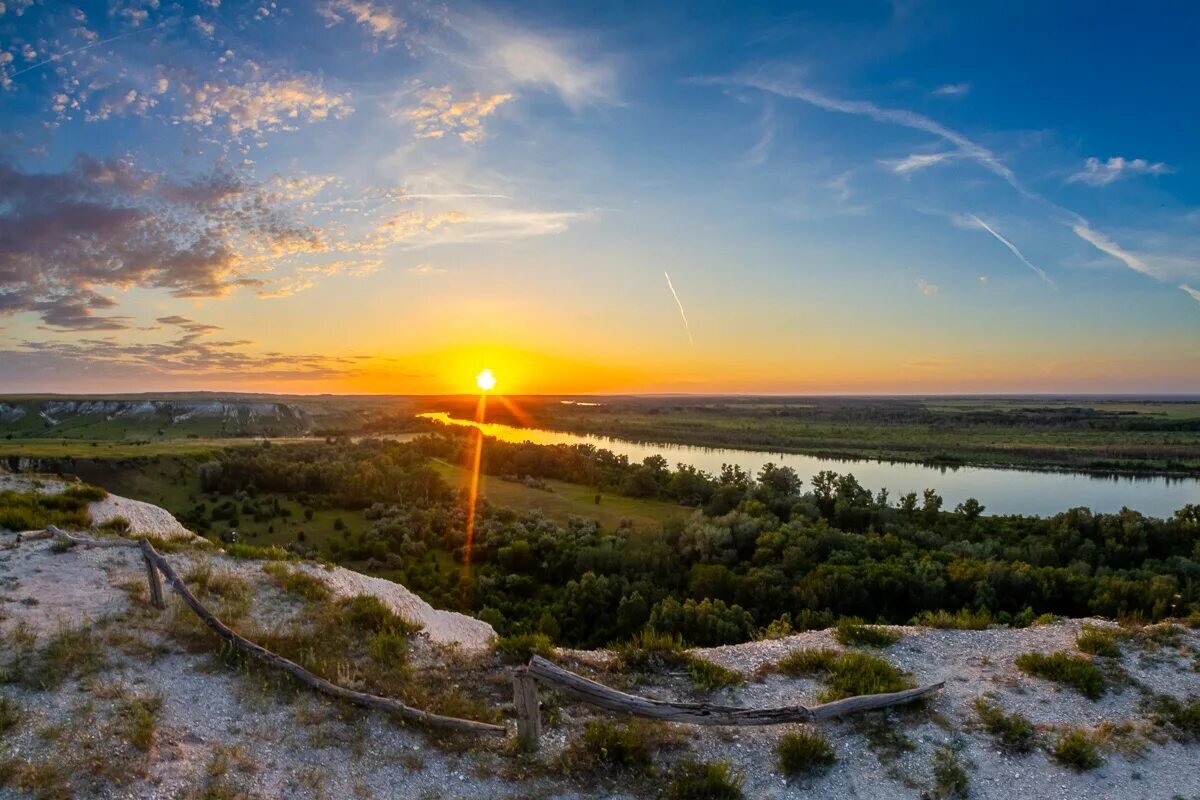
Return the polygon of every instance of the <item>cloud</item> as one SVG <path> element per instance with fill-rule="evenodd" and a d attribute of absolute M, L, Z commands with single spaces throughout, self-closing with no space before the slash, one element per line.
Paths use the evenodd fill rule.
<path fill-rule="evenodd" d="M 317 82 L 305 76 L 277 79 L 254 80 L 238 83 L 221 80 L 211 80 L 194 83 L 183 81 L 180 88 L 184 108 L 179 120 L 202 127 L 219 126 L 235 137 L 247 131 L 254 133 L 294 130 L 299 121 L 317 122 L 331 118 L 342 119 L 355 112 L 348 95 L 327 91 Z"/>
<path fill-rule="evenodd" d="M 470 46 L 471 52 L 462 57 L 466 60 L 483 62 L 476 66 L 506 83 L 533 86 L 555 92 L 572 110 L 594 105 L 617 104 L 616 76 L 612 67 L 601 58 L 583 55 L 586 46 L 562 32 L 546 36 L 516 27 L 479 13 L 452 18 L 450 25 Z"/>
<path fill-rule="evenodd" d="M 219 297 L 240 286 L 262 285 L 253 273 L 289 256 L 322 252 L 328 248 L 323 232 L 294 220 L 288 209 L 272 204 L 266 191 L 223 172 L 186 182 L 174 182 L 122 160 L 99 161 L 82 155 L 66 171 L 55 173 L 24 173 L 0 161 L 0 282 L 0 314 L 35 312 L 51 327 L 79 330 L 115 330 L 127 327 L 125 318 L 96 315 L 115 306 L 98 288 L 161 288 L 178 297 Z"/>
<path fill-rule="evenodd" d="M 1091 229 L 1085 221 L 1081 221 L 1071 227 L 1074 233 L 1097 249 L 1122 262 L 1129 268 L 1155 278 L 1160 277 L 1141 256 L 1125 250 L 1101 232 Z"/>
<path fill-rule="evenodd" d="M 1162 162 L 1151 162 L 1138 158 L 1127 160 L 1122 157 L 1113 157 L 1105 161 L 1093 157 L 1087 159 L 1082 170 L 1070 176 L 1067 182 L 1074 183 L 1082 183 L 1095 187 L 1106 186 L 1118 180 L 1136 175 L 1160 175 L 1175 172 L 1172 168 Z"/>
<path fill-rule="evenodd" d="M 1058 288 L 1052 279 L 1040 268 L 1030 262 L 1013 243 L 1003 236 L 977 216 L 973 214 L 968 214 L 965 219 L 975 226 L 987 232 L 999 241 L 1007 248 L 1027 267 L 1034 272 L 1045 282 L 1053 288 Z M 986 278 L 982 278 L 982 282 L 986 282 Z"/>
<path fill-rule="evenodd" d="M 967 95 L 971 89 L 971 82 L 963 82 L 955 84 L 947 84 L 940 86 L 930 93 L 935 96 L 952 97 L 959 97 Z"/>
<path fill-rule="evenodd" d="M 475 143 L 483 139 L 483 119 L 489 116 L 502 104 L 512 99 L 511 93 L 495 94 L 484 98 L 478 91 L 464 99 L 454 100 L 448 87 L 430 88 L 422 94 L 420 106 L 407 110 L 406 115 L 414 124 L 417 138 L 441 138 L 448 133 L 456 133 L 463 142 Z"/>
<path fill-rule="evenodd" d="M 957 157 L 958 153 L 948 152 L 928 154 L 912 154 L 902 159 L 891 160 L 881 159 L 879 163 L 899 175 L 907 175 Z"/>
<path fill-rule="evenodd" d="M 327 25 L 331 27 L 348 19 L 365 28 L 372 37 L 393 45 L 406 24 L 404 19 L 398 16 L 387 6 L 373 3 L 368 0 L 331 0 L 318 6 L 316 10 L 318 14 L 327 20 Z"/>
<path fill-rule="evenodd" d="M 664 269 L 664 274 L 670 291 L 674 299 L 678 309 L 686 331 L 689 340 L 689 344 L 694 348 L 694 341 L 690 329 L 690 325 L 678 294 L 668 273 Z"/>
<path fill-rule="evenodd" d="M 1179 288 L 1188 294 L 1200 304 L 1200 291 L 1186 284 L 1181 284 Z"/>
<path fill-rule="evenodd" d="M 155 318 L 157 323 L 178 327 L 193 335 L 201 335 L 223 330 L 220 326 L 197 322 L 187 317 L 176 315 Z"/>
<path fill-rule="evenodd" d="M 985 147 L 925 116 L 908 110 L 884 108 L 868 101 L 845 100 L 828 96 L 811 89 L 798 80 L 770 77 L 760 71 L 726 78 L 701 81 L 711 83 L 731 83 L 750 87 L 779 96 L 801 101 L 829 111 L 867 117 L 878 122 L 892 124 L 932 134 L 953 146 L 959 155 L 974 161 L 1003 179 L 1024 195 L 1031 194 L 1020 182 L 1010 168 Z"/>
<path fill-rule="evenodd" d="M 428 276 L 444 274 L 448 271 L 445 268 L 437 267 L 428 263 L 422 263 L 407 269 L 410 273 L 423 276 Z"/>
<path fill-rule="evenodd" d="M 916 286 L 921 293 L 926 296 L 932 296 L 937 295 L 940 291 L 940 287 L 936 285 L 929 283 L 923 279 L 918 279 L 915 283 Z"/>

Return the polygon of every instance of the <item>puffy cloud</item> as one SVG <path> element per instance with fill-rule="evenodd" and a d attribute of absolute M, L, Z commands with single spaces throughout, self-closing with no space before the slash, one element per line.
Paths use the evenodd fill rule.
<path fill-rule="evenodd" d="M 323 252 L 328 246 L 321 231 L 294 221 L 288 209 L 272 205 L 269 192 L 223 173 L 185 183 L 170 181 L 120 160 L 101 161 L 82 156 L 60 173 L 24 173 L 0 161 L 0 266 L 0 314 L 24 311 L 39 313 L 46 324 L 61 329 L 112 330 L 129 327 L 125 318 L 97 315 L 115 304 L 97 290 L 103 287 L 128 288 L 137 286 L 163 289 L 178 297 L 218 297 L 237 287 L 263 284 L 252 272 L 271 267 L 276 259 L 298 254 Z"/>
<path fill-rule="evenodd" d="M 1122 157 L 1111 157 L 1106 162 L 1094 157 L 1087 159 L 1082 170 L 1070 176 L 1067 182 L 1084 184 L 1095 187 L 1106 186 L 1118 180 L 1136 175 L 1161 175 L 1175 171 L 1163 162 L 1151 162 L 1138 158 L 1128 160 Z"/>
<path fill-rule="evenodd" d="M 929 283 L 923 279 L 918 279 L 915 283 L 916 286 L 921 293 L 926 296 L 933 296 L 939 293 L 940 289 L 937 285 Z"/>
<path fill-rule="evenodd" d="M 295 129 L 299 121 L 321 121 L 330 118 L 345 118 L 354 112 L 348 95 L 327 91 L 318 83 L 306 77 L 292 77 L 281 79 L 252 80 L 241 83 L 218 80 L 205 81 L 197 84 L 183 84 L 180 89 L 184 106 L 180 120 L 204 127 L 221 126 L 235 136 L 247 131 L 255 133 Z"/>
<path fill-rule="evenodd" d="M 417 138 L 440 138 L 449 133 L 456 133 L 463 142 L 471 143 L 480 141 L 483 136 L 482 120 L 493 113 L 498 107 L 512 98 L 511 93 L 495 94 L 484 98 L 478 91 L 464 99 L 455 101 L 448 87 L 429 89 L 422 94 L 420 106 L 407 111 L 406 116 L 415 124 Z"/>
<path fill-rule="evenodd" d="M 317 7 L 317 12 L 328 21 L 328 25 L 332 26 L 349 19 L 366 29 L 372 37 L 383 40 L 390 44 L 395 42 L 398 36 L 405 26 L 405 21 L 386 6 L 373 3 L 368 0 L 331 0 Z"/>

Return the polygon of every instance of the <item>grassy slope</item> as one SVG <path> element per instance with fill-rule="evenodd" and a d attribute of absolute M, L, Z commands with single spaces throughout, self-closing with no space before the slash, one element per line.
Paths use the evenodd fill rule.
<path fill-rule="evenodd" d="M 623 518 L 632 520 L 636 528 L 655 528 L 667 519 L 683 517 L 690 513 L 689 509 L 667 502 L 632 498 L 603 493 L 600 505 L 595 504 L 595 488 L 557 481 L 548 481 L 550 492 L 503 480 L 497 477 L 484 475 L 480 480 L 480 494 L 494 505 L 510 508 L 519 512 L 538 509 L 554 520 L 564 523 L 571 515 L 598 521 L 606 529 L 615 529 Z M 445 479 L 454 486 L 469 486 L 469 474 L 466 469 L 440 461 L 434 465 Z"/>

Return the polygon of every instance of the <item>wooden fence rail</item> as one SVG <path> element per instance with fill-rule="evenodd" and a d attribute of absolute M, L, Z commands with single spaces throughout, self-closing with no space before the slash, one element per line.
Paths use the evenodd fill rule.
<path fill-rule="evenodd" d="M 151 600 L 157 607 L 162 608 L 162 586 L 158 578 L 159 572 L 193 612 L 220 637 L 234 647 L 268 665 L 290 675 L 301 683 L 321 693 L 364 707 L 382 710 L 419 725 L 453 731 L 503 736 L 509 732 L 505 726 L 439 715 L 411 707 L 393 699 L 347 689 L 313 674 L 297 664 L 242 637 L 223 623 L 196 598 L 163 557 L 148 540 L 90 539 L 74 536 L 53 526 L 48 526 L 49 535 L 80 546 L 101 547 L 135 547 L 140 549 L 146 564 Z"/>
<path fill-rule="evenodd" d="M 525 667 L 519 669 L 514 684 L 519 743 L 526 749 L 535 749 L 540 731 L 540 720 L 534 680 L 564 692 L 586 703 L 614 712 L 686 724 L 729 726 L 760 726 L 790 723 L 807 723 L 911 702 L 943 687 L 942 682 L 893 693 L 856 696 L 814 706 L 797 705 L 772 708 L 749 708 L 655 700 L 625 693 L 599 683 L 562 668 L 536 654 Z"/>

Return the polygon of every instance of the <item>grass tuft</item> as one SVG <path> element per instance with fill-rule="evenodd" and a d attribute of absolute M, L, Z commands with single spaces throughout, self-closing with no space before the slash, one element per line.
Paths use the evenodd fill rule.
<path fill-rule="evenodd" d="M 547 658 L 553 657 L 555 650 L 553 643 L 547 635 L 539 633 L 527 633 L 498 638 L 494 645 L 494 650 L 508 663 L 527 663 L 534 654 Z"/>
<path fill-rule="evenodd" d="M 744 795 L 741 789 L 744 779 L 728 762 L 699 762 L 690 758 L 681 762 L 670 772 L 668 784 L 663 794 L 666 800 L 740 800 Z"/>
<path fill-rule="evenodd" d="M 1080 651 L 1089 654 L 1107 658 L 1119 658 L 1121 654 L 1117 631 L 1107 628 L 1085 625 L 1075 641 Z"/>
<path fill-rule="evenodd" d="M 702 690 L 709 691 L 740 685 L 743 681 L 741 674 L 736 671 L 698 657 L 691 656 L 687 666 L 688 672 L 694 686 Z"/>
<path fill-rule="evenodd" d="M 1105 694 L 1106 684 L 1102 671 L 1088 658 L 1059 652 L 1048 655 L 1031 652 L 1019 655 L 1015 662 L 1016 666 L 1025 673 L 1071 687 L 1086 697 L 1094 700 Z"/>
<path fill-rule="evenodd" d="M 830 648 L 796 650 L 783 658 L 775 665 L 779 671 L 791 676 L 802 676 L 823 674 L 827 676 L 828 686 L 818 697 L 820 702 L 828 702 L 857 695 L 889 693 L 911 688 L 915 685 L 898 670 L 882 658 L 869 654 L 854 652 L 837 652 Z"/>
<path fill-rule="evenodd" d="M 958 755 L 952 749 L 942 747 L 935 751 L 933 772 L 934 782 L 934 797 L 960 800 L 964 800 L 969 796 L 970 786 L 970 778 Z"/>
<path fill-rule="evenodd" d="M 327 584 L 318 578 L 298 569 L 292 569 L 280 562 L 274 561 L 263 564 L 262 569 L 264 573 L 271 577 L 276 586 L 286 593 L 300 598 L 308 602 L 325 602 L 330 598 L 331 594 Z"/>
<path fill-rule="evenodd" d="M 1010 753 L 1026 753 L 1032 750 L 1035 740 L 1035 728 L 1029 720 L 1018 714 L 1005 714 L 999 704 L 984 698 L 977 698 L 974 704 L 977 712 L 985 728 L 997 741 L 1004 750 Z"/>
<path fill-rule="evenodd" d="M 776 749 L 779 767 L 782 773 L 789 777 L 794 777 L 821 772 L 833 765 L 837 760 L 833 749 L 824 734 L 818 731 L 801 730 L 785 734 L 780 740 Z"/>
<path fill-rule="evenodd" d="M 941 610 L 934 612 L 926 611 L 912 618 L 911 625 L 945 629 L 974 630 L 986 630 L 997 622 L 988 611 L 971 611 L 967 609 L 962 609 L 954 613 Z"/>
<path fill-rule="evenodd" d="M 1051 754 L 1055 761 L 1063 765 L 1079 771 L 1091 770 L 1102 766 L 1104 762 L 1093 736 L 1081 728 L 1068 728 L 1060 733 L 1059 737 L 1052 746 Z"/>
<path fill-rule="evenodd" d="M 662 722 L 634 718 L 625 723 L 618 723 L 607 720 L 590 720 L 583 731 L 569 743 L 561 758 L 561 765 L 566 772 L 596 772 L 616 770 L 649 775 L 653 770 L 653 756 L 658 750 L 680 743 L 678 734 Z"/>
<path fill-rule="evenodd" d="M 885 648 L 894 644 L 901 638 L 901 634 L 886 627 L 866 625 L 861 618 L 856 617 L 844 618 L 838 622 L 834 635 L 838 642 L 847 646 L 855 645 Z"/>

